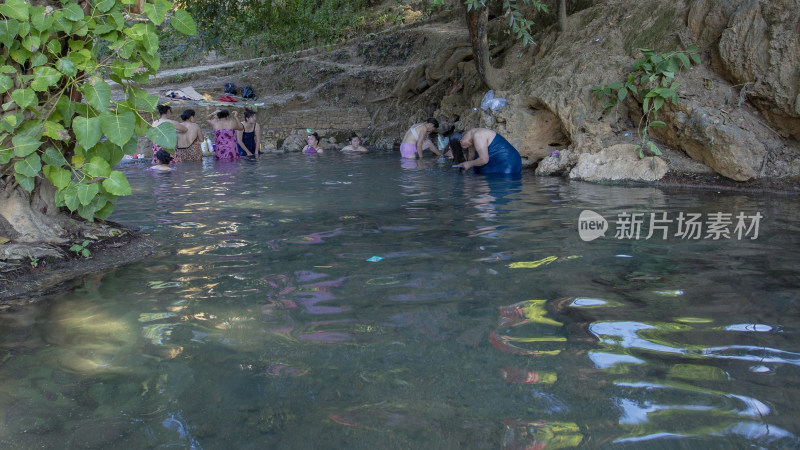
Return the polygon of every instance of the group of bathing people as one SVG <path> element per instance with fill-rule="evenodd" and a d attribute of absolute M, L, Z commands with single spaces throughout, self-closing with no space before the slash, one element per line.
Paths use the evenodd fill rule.
<path fill-rule="evenodd" d="M 453 160 L 455 166 L 465 169 L 474 168 L 476 173 L 493 174 L 518 174 L 521 170 L 521 157 L 517 150 L 501 135 L 492 130 L 484 128 L 474 128 L 463 132 L 456 130 L 449 135 L 449 143 L 445 156 Z M 207 115 L 206 121 L 214 131 L 214 149 L 217 159 L 238 159 L 242 156 L 252 156 L 256 158 L 261 154 L 261 131 L 256 119 L 256 112 L 244 110 L 244 121 L 239 121 L 238 111 L 233 110 L 233 117 L 226 109 L 219 109 Z M 177 145 L 173 156 L 157 145 L 153 144 L 153 164 L 166 171 L 170 162 L 199 161 L 203 156 L 201 144 L 204 140 L 203 133 L 195 122 L 195 111 L 190 109 L 183 111 L 180 123 L 169 118 L 173 109 L 167 104 L 158 105 L 159 118 L 152 123 L 153 127 L 165 122 L 172 122 L 177 132 Z M 437 119 L 430 118 L 423 122 L 412 125 L 404 136 L 400 148 L 401 158 L 422 159 L 424 150 L 428 150 L 441 157 L 439 149 L 427 138 L 428 134 L 439 128 Z M 306 139 L 307 144 L 301 151 L 305 154 L 320 154 L 324 152 L 317 132 L 310 132 Z M 359 153 L 368 151 L 361 145 L 359 135 L 352 134 L 348 145 L 341 151 Z"/>
<path fill-rule="evenodd" d="M 464 169 L 474 168 L 475 173 L 488 174 L 520 174 L 522 165 L 520 153 L 501 135 L 491 129 L 483 128 L 473 128 L 466 131 L 453 131 L 449 136 L 449 142 L 444 156 L 453 160 L 454 166 Z M 426 135 L 440 127 L 437 119 L 429 118 L 424 122 L 418 123 L 411 126 L 404 136 L 400 147 L 401 157 L 409 159 L 422 159 L 424 150 L 429 150 L 437 156 L 441 156 L 440 151 Z"/>

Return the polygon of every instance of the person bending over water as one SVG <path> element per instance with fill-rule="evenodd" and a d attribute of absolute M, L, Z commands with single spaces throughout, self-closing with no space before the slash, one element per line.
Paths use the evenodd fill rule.
<path fill-rule="evenodd" d="M 256 112 L 249 110 L 245 110 L 244 115 L 243 130 L 236 132 L 238 149 L 240 156 L 254 156 L 256 159 L 261 153 L 261 146 L 260 127 L 256 120 Z"/>
<path fill-rule="evenodd" d="M 146 170 L 157 172 L 168 172 L 174 170 L 168 166 L 173 159 L 171 155 L 165 150 L 161 149 L 155 154 L 158 164 L 151 166 Z"/>
<path fill-rule="evenodd" d="M 204 139 L 203 133 L 195 122 L 195 111 L 191 109 L 186 109 L 181 115 L 182 124 L 188 131 L 178 134 L 176 152 L 181 154 L 183 161 L 202 161 L 202 152 L 201 143 Z"/>
<path fill-rule="evenodd" d="M 230 118 L 230 114 L 228 110 L 224 109 L 218 109 L 207 116 L 206 120 L 214 130 L 216 159 L 220 159 L 235 160 L 240 158 L 237 147 L 237 143 L 235 131 L 244 129 L 238 118 L 238 112 L 234 110 L 233 114 L 233 118 Z M 216 116 L 216 119 L 212 119 L 211 116 Z"/>
<path fill-rule="evenodd" d="M 323 149 L 321 148 L 319 136 L 315 131 L 307 136 L 307 145 L 303 148 L 302 152 L 305 154 L 319 154 L 323 153 Z"/>
<path fill-rule="evenodd" d="M 174 126 L 179 135 L 186 132 L 187 128 L 183 125 L 169 118 L 172 112 L 172 108 L 166 104 L 159 104 L 157 108 L 160 117 L 151 124 L 154 128 L 162 123 L 169 122 Z M 156 153 L 164 148 L 154 143 L 152 146 L 153 151 L 152 164 L 158 164 Z M 182 162 L 182 155 L 176 148 L 175 156 L 171 159 L 175 162 Z"/>
<path fill-rule="evenodd" d="M 504 138 L 498 133 L 492 130 L 484 128 L 474 128 L 464 132 L 454 131 L 450 138 L 450 146 L 454 156 L 461 153 L 465 150 L 469 150 L 468 155 L 464 155 L 466 160 L 457 164 L 458 166 L 467 169 L 474 167 L 475 173 L 484 174 L 519 174 L 521 170 L 521 157 L 517 150 Z M 477 151 L 477 157 L 474 156 Z"/>
<path fill-rule="evenodd" d="M 424 149 L 432 151 L 438 158 L 441 154 L 431 140 L 427 138 L 427 134 L 439 127 L 438 121 L 433 118 L 429 118 L 425 122 L 412 125 L 404 136 L 400 148 L 401 158 L 418 159 L 422 159 Z"/>
<path fill-rule="evenodd" d="M 355 153 L 363 153 L 369 151 L 365 147 L 361 146 L 360 137 L 354 133 L 350 135 L 349 145 L 341 149 L 342 152 Z"/>

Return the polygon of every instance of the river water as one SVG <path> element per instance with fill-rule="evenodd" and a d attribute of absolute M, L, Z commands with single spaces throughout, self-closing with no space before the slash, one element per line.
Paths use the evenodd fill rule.
<path fill-rule="evenodd" d="M 135 193 L 120 199 L 111 220 L 135 227 L 161 244 L 155 254 L 140 262 L 88 277 L 79 288 L 0 316 L 0 448 L 508 448 L 724 448 L 800 446 L 800 341 L 799 213 L 795 197 L 700 190 L 607 186 L 531 176 L 509 179 L 463 174 L 435 160 L 402 164 L 390 154 L 305 156 L 269 155 L 258 161 L 184 163 L 173 173 L 153 174 L 137 163 L 123 168 Z M 593 232 L 606 221 L 605 236 Z"/>

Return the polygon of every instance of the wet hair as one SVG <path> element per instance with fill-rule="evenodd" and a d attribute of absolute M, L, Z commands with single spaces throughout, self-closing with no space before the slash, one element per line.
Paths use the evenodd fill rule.
<path fill-rule="evenodd" d="M 424 122 L 432 124 L 434 127 L 435 128 L 439 128 L 440 125 L 438 121 L 434 118 L 429 118 Z"/>
<path fill-rule="evenodd" d="M 187 121 L 196 114 L 194 110 L 190 109 L 187 109 L 182 112 L 181 117 L 182 121 Z"/>
<path fill-rule="evenodd" d="M 355 133 L 352 133 L 349 138 L 349 141 L 351 141 L 355 138 L 359 138 L 359 140 L 361 139 L 359 135 Z"/>
<path fill-rule="evenodd" d="M 244 112 L 244 119 L 246 120 L 250 118 L 251 117 L 256 115 L 256 112 L 248 109 L 247 108 Z"/>
<path fill-rule="evenodd" d="M 452 152 L 453 156 L 453 164 L 460 164 L 466 160 L 463 149 L 461 145 L 460 141 L 463 136 L 463 131 L 458 130 L 454 130 L 449 136 L 449 146 Z"/>
<path fill-rule="evenodd" d="M 317 132 L 313 132 L 313 133 L 308 134 L 308 136 L 313 136 L 316 140 L 318 144 L 321 141 Z"/>
<path fill-rule="evenodd" d="M 162 149 L 158 151 L 155 155 L 160 164 L 168 164 L 172 161 L 172 157 L 167 151 Z"/>
<path fill-rule="evenodd" d="M 163 115 L 168 113 L 173 109 L 167 104 L 158 104 L 157 108 L 159 115 Z"/>
<path fill-rule="evenodd" d="M 229 117 L 230 113 L 227 109 L 220 109 L 217 114 L 217 118 L 220 119 L 224 119 L 228 117 Z"/>

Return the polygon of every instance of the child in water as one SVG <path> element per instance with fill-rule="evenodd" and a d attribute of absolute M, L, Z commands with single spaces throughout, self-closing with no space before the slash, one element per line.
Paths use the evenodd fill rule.
<path fill-rule="evenodd" d="M 155 157 L 159 164 L 151 166 L 146 170 L 157 172 L 168 172 L 173 170 L 169 165 L 173 158 L 166 150 L 162 149 L 156 152 Z"/>
<path fill-rule="evenodd" d="M 321 147 L 319 137 L 317 133 L 313 132 L 307 136 L 307 145 L 303 148 L 302 152 L 305 154 L 319 154 L 323 153 L 323 149 Z"/>

